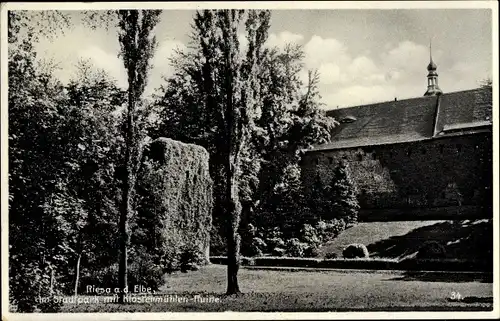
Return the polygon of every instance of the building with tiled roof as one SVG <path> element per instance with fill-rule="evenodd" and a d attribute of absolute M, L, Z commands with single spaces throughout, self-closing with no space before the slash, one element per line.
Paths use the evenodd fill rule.
<path fill-rule="evenodd" d="M 492 216 L 492 93 L 490 87 L 447 93 L 443 93 L 438 85 L 437 67 L 431 57 L 428 69 L 428 87 L 423 97 L 392 101 L 327 111 L 327 115 L 333 117 L 340 123 L 333 132 L 331 143 L 315 146 L 306 152 L 303 158 L 303 171 L 306 182 L 318 176 L 327 181 L 340 160 L 348 165 L 349 170 L 357 186 L 361 208 L 360 219 L 369 220 L 395 218 L 408 219 Z"/>

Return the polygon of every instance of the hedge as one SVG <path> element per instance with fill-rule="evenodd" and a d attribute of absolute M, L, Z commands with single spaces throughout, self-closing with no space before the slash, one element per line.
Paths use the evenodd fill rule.
<path fill-rule="evenodd" d="M 449 259 L 406 259 L 398 262 L 398 268 L 402 270 L 417 271 L 423 270 L 432 271 L 464 271 L 487 272 L 493 272 L 493 265 L 492 261 L 489 262 L 485 260 L 471 260 Z"/>
<path fill-rule="evenodd" d="M 143 162 L 138 177 L 138 190 L 142 192 L 140 208 L 144 215 L 155 215 L 154 220 L 160 222 L 157 227 L 161 230 L 163 246 L 173 246 L 172 238 L 178 243 L 197 247 L 204 256 L 207 263 L 209 259 L 209 252 L 210 232 L 212 221 L 212 181 L 209 174 L 209 153 L 201 146 L 179 142 L 168 138 L 158 138 L 149 144 L 145 149 Z"/>
<path fill-rule="evenodd" d="M 396 259 L 366 258 L 348 259 L 325 259 L 282 257 L 256 257 L 254 258 L 242 258 L 242 266 L 249 265 L 268 267 L 296 267 L 319 268 L 344 269 L 388 270 L 428 271 L 458 271 L 491 272 L 493 269 L 492 264 L 485 263 L 484 261 L 469 261 L 453 259 L 454 260 L 434 260 L 408 259 L 400 261 Z M 214 264 L 226 265 L 226 257 L 220 256 L 216 257 L 210 257 L 210 261 Z M 252 262 L 247 265 L 246 262 Z"/>

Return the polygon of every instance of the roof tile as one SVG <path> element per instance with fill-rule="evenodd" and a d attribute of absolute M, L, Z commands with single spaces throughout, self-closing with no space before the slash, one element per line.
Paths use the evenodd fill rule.
<path fill-rule="evenodd" d="M 331 143 L 314 146 L 313 150 L 333 149 L 408 142 L 434 138 L 434 126 L 436 126 L 436 133 L 442 132 L 443 128 L 460 128 L 469 129 L 479 126 L 484 126 L 491 118 L 492 100 L 491 92 L 482 88 L 464 91 L 448 93 L 439 96 L 439 104 L 437 121 L 435 123 L 436 111 L 438 104 L 438 96 L 426 96 L 403 100 L 385 102 L 327 111 L 327 115 L 333 117 L 341 122 L 334 131 Z M 342 123 L 343 119 L 349 120 Z"/>

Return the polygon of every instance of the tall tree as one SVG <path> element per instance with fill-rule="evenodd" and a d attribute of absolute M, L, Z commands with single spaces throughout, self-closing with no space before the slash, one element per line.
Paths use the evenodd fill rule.
<path fill-rule="evenodd" d="M 241 161 L 243 147 L 248 140 L 258 106 L 259 87 L 256 77 L 262 52 L 262 46 L 266 40 L 270 17 L 270 11 L 217 10 L 205 10 L 196 14 L 195 21 L 195 26 L 203 58 L 202 68 L 204 100 L 208 111 L 214 115 L 216 119 L 219 139 L 215 142 L 216 156 L 220 163 L 220 182 L 223 186 L 223 195 L 220 200 L 224 203 L 225 230 L 228 260 L 228 271 L 227 294 L 235 294 L 240 292 L 237 276 L 240 262 L 240 239 L 238 231 L 240 221 L 241 207 L 239 196 L 239 182 L 241 178 Z M 246 55 L 241 53 L 238 37 L 238 29 L 244 18 L 248 45 Z"/>
<path fill-rule="evenodd" d="M 123 187 L 122 207 L 120 213 L 120 251 L 119 274 L 119 285 L 120 289 L 119 302 L 124 303 L 125 289 L 127 285 L 127 251 L 130 237 L 129 232 L 128 221 L 133 213 L 133 201 L 137 171 L 139 166 L 140 154 L 140 148 L 136 135 L 137 131 L 134 116 L 147 82 L 148 73 L 156 45 L 156 39 L 153 34 L 153 30 L 159 21 L 160 10 L 120 10 L 118 14 L 119 40 L 121 48 L 121 53 L 128 78 L 128 101 L 126 114 L 125 153 L 125 162 L 126 174 Z"/>

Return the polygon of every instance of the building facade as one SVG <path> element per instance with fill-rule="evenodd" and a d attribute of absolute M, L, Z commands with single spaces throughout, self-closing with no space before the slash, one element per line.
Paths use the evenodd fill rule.
<path fill-rule="evenodd" d="M 492 217 L 492 90 L 488 87 L 444 94 L 438 86 L 437 66 L 431 58 L 428 67 L 428 87 L 423 97 L 331 110 L 326 113 L 341 123 L 334 131 L 331 143 L 316 146 L 305 153 L 302 159 L 303 177 L 307 187 L 318 176 L 327 182 L 340 160 L 346 165 L 356 185 L 360 204 L 360 220 L 383 220 L 442 219 Z"/>

